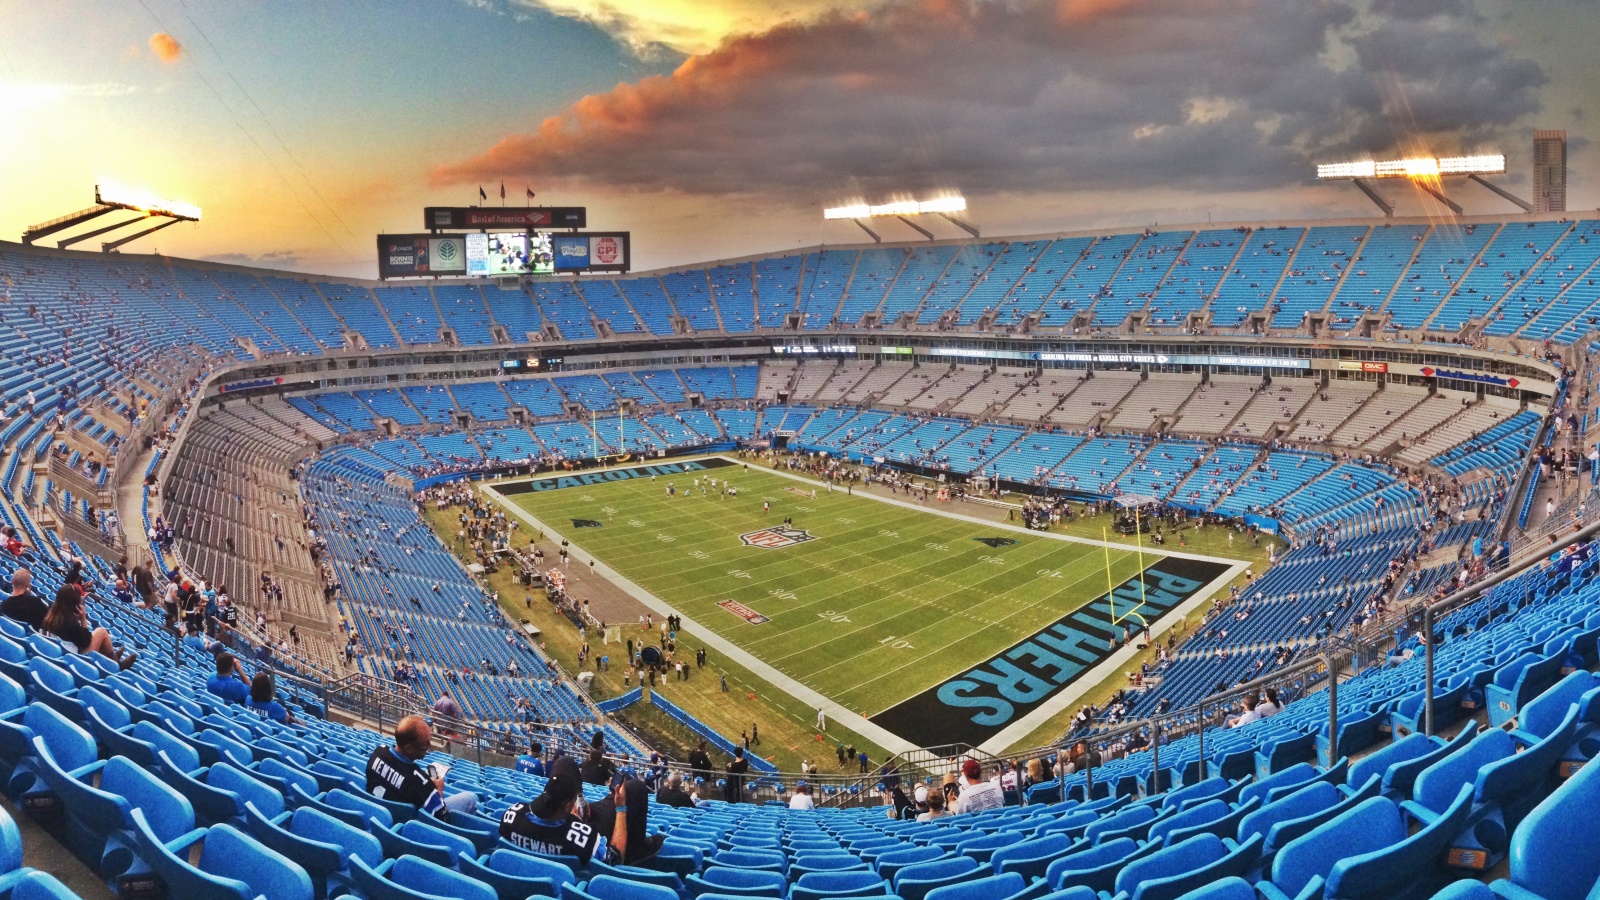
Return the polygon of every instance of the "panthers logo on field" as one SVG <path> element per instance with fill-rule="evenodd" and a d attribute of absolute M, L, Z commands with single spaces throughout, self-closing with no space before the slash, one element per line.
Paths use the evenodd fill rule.
<path fill-rule="evenodd" d="M 770 549 L 780 549 L 817 539 L 805 530 L 786 525 L 780 525 L 739 535 L 741 542 L 748 546 Z"/>

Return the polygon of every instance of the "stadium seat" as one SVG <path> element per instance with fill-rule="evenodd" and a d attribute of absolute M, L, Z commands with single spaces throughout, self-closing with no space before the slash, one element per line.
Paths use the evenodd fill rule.
<path fill-rule="evenodd" d="M 142 810 L 134 809 L 131 814 L 141 857 L 147 861 L 170 895 L 198 900 L 250 900 L 261 895 L 288 900 L 311 900 L 314 891 L 308 874 L 295 863 L 227 825 L 195 830 L 166 843 L 157 836 Z M 203 842 L 197 863 L 188 861 L 194 846 Z"/>
<path fill-rule="evenodd" d="M 329 896 L 331 883 L 334 887 L 349 887 L 349 872 L 347 862 L 354 855 L 373 867 L 383 859 L 381 845 L 372 835 L 311 808 L 303 808 L 271 818 L 262 813 L 252 801 L 246 801 L 245 817 L 251 835 L 265 846 L 298 863 L 312 880 L 314 896 L 319 900 Z"/>
<path fill-rule="evenodd" d="M 351 873 L 357 894 L 369 900 L 421 900 L 444 897 L 460 900 L 499 900 L 496 891 L 487 885 L 450 869 L 407 854 L 396 859 L 387 859 L 374 867 L 355 855 L 350 858 Z"/>

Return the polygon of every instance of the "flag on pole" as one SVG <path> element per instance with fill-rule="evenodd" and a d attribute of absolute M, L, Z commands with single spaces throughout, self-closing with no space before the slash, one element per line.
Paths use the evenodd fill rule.
<path fill-rule="evenodd" d="M 526 197 L 531 200 L 535 198 L 535 192 L 532 191 L 531 186 L 526 186 Z"/>
<path fill-rule="evenodd" d="M 506 192 L 503 180 L 500 189 L 500 197 L 504 200 L 506 196 Z"/>
<path fill-rule="evenodd" d="M 480 184 L 479 189 L 480 200 L 486 200 L 487 196 L 486 192 Z"/>

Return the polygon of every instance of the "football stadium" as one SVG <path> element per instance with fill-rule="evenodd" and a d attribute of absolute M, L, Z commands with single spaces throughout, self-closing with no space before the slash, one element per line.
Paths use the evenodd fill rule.
<path fill-rule="evenodd" d="M 1580 2 L 1542 10 L 1551 40 L 1469 5 L 1220 3 L 1181 12 L 1145 1 L 622 5 L 517 0 L 398 10 L 376 24 L 300 9 L 269 25 L 205 3 L 142 2 L 87 25 L 66 10 L 22 10 L 0 48 L 0 107 L 18 126 L 0 152 L 8 185 L 0 268 L 0 577 L 0 899 L 917 900 L 1583 900 L 1600 894 L 1600 696 L 1600 591 L 1593 505 L 1600 490 L 1600 229 L 1585 137 L 1555 125 L 1584 122 L 1575 40 L 1596 34 Z M 1038 87 L 1028 103 L 972 102 L 986 87 Z M 388 54 L 418 70 L 407 92 L 379 73 Z M 1244 34 L 1253 29 L 1306 51 L 1291 59 Z M 372 56 L 335 59 L 344 39 L 371 42 Z M 507 114 L 542 123 L 500 138 Z M 460 159 L 418 173 L 424 150 Z"/>

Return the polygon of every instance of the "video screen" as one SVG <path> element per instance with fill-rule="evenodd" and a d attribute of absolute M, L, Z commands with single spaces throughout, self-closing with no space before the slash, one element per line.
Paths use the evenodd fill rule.
<path fill-rule="evenodd" d="M 554 274 L 554 263 L 551 236 L 547 233 L 507 233 L 479 233 L 466 235 L 467 275 L 486 277 L 529 274 Z"/>

